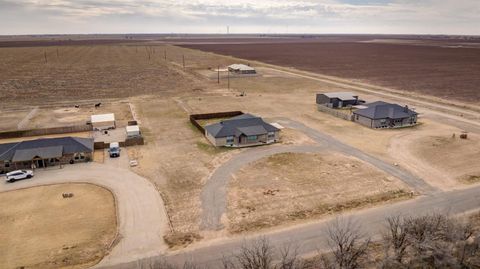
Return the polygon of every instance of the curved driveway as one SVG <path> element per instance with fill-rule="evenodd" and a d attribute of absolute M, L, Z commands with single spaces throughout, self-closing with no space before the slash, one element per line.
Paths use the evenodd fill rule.
<path fill-rule="evenodd" d="M 201 196 L 202 208 L 202 221 L 201 228 L 207 230 L 218 230 L 223 228 L 221 221 L 222 215 L 226 213 L 227 201 L 226 197 L 228 184 L 233 174 L 242 167 L 261 158 L 284 152 L 298 152 L 303 153 L 316 152 L 324 150 L 329 150 L 338 152 L 355 157 L 372 165 L 390 175 L 397 177 L 414 190 L 427 194 L 438 191 L 421 179 L 402 169 L 363 152 L 358 149 L 343 143 L 330 136 L 311 128 L 310 128 L 299 122 L 284 118 L 277 118 L 278 122 L 287 127 L 301 131 L 319 144 L 312 146 L 301 145 L 299 146 L 276 146 L 251 148 L 235 156 L 216 170 L 207 181 L 203 188 Z"/>
<path fill-rule="evenodd" d="M 105 266 L 132 261 L 147 256 L 158 255 L 166 250 L 162 236 L 168 230 L 168 226 L 162 199 L 152 183 L 127 169 L 119 168 L 108 165 L 95 163 L 67 165 L 62 168 L 51 168 L 47 170 L 36 169 L 34 178 L 9 184 L 2 182 L 0 186 L 0 192 L 49 184 L 80 182 L 96 184 L 105 187 L 113 192 L 116 197 L 119 235 L 116 244 L 108 255 L 98 265 Z"/>

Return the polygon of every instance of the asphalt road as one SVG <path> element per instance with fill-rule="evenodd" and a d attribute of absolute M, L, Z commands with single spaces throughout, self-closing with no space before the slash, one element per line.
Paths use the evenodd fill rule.
<path fill-rule="evenodd" d="M 104 266 L 127 262 L 149 256 L 158 255 L 167 249 L 162 237 L 168 230 L 167 218 L 165 214 L 163 201 L 152 183 L 127 169 L 116 167 L 118 163 L 123 162 L 122 158 L 112 160 L 106 159 L 108 164 L 87 163 L 83 164 L 67 165 L 62 168 L 54 167 L 47 170 L 37 169 L 33 178 L 12 183 L 0 182 L 0 192 L 43 185 L 63 183 L 80 182 L 91 183 L 105 187 L 115 194 L 117 209 L 117 215 L 119 223 L 119 240 L 108 255 L 100 262 L 99 266 Z"/>
<path fill-rule="evenodd" d="M 360 210 L 342 214 L 342 218 L 357 222 L 361 225 L 363 232 L 376 238 L 385 227 L 385 217 L 399 215 L 410 216 L 440 213 L 455 215 L 478 209 L 480 205 L 480 185 L 469 189 L 437 193 L 427 196 L 422 196 L 416 199 L 367 209 Z M 180 265 L 187 261 L 209 268 L 221 268 L 222 257 L 237 253 L 241 246 L 250 241 L 259 238 L 259 234 L 246 237 L 238 237 L 210 242 L 201 243 L 181 251 L 171 253 L 166 256 L 154 256 L 133 262 L 105 268 L 147 268 L 156 261 L 166 260 L 172 263 Z M 326 238 L 326 232 L 336 218 L 331 217 L 323 220 L 270 232 L 263 235 L 277 250 L 286 245 L 297 247 L 299 255 L 311 255 L 328 249 Z"/>
<path fill-rule="evenodd" d="M 304 133 L 319 144 L 315 146 L 275 146 L 251 148 L 235 156 L 217 169 L 214 172 L 208 180 L 202 190 L 201 196 L 202 208 L 202 219 L 201 228 L 205 230 L 219 230 L 223 228 L 221 221 L 222 215 L 225 214 L 227 205 L 227 188 L 232 175 L 247 164 L 268 156 L 284 152 L 306 153 L 323 151 L 328 150 L 339 152 L 343 154 L 353 156 L 374 166 L 390 175 L 397 177 L 414 190 L 421 193 L 428 194 L 438 191 L 421 179 L 402 169 L 365 153 L 355 148 L 345 144 L 334 138 L 316 130 L 308 127 L 301 123 L 284 118 L 277 120 L 284 126 L 298 130 Z"/>

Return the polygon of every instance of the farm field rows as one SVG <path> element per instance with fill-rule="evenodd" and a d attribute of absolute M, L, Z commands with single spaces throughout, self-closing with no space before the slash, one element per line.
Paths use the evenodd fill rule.
<path fill-rule="evenodd" d="M 473 103 L 480 98 L 478 87 L 480 83 L 480 48 L 455 46 L 448 42 L 440 42 L 425 44 L 421 43 L 393 41 L 385 42 L 376 41 L 370 42 L 355 42 L 349 39 L 345 42 L 335 41 L 305 41 L 289 42 L 280 40 L 265 42 L 238 44 L 239 40 L 232 39 L 230 44 L 226 40 L 216 43 L 204 43 L 193 40 L 188 45 L 188 40 L 184 41 L 180 46 L 251 60 L 259 61 L 275 65 L 295 68 L 307 71 L 370 83 L 399 90 L 414 92 L 452 100 L 456 100 Z"/>

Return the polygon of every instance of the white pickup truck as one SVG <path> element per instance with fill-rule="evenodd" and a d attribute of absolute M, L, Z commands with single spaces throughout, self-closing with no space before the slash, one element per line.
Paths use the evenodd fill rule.
<path fill-rule="evenodd" d="M 13 171 L 6 174 L 6 182 L 8 182 L 12 183 L 18 180 L 32 178 L 34 175 L 32 170 L 15 170 L 17 171 Z"/>

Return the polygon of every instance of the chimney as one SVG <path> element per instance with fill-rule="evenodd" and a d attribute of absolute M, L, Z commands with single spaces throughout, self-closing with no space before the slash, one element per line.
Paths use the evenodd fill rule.
<path fill-rule="evenodd" d="M 404 110 L 405 113 L 408 113 L 409 109 L 408 105 L 405 105 Z"/>

